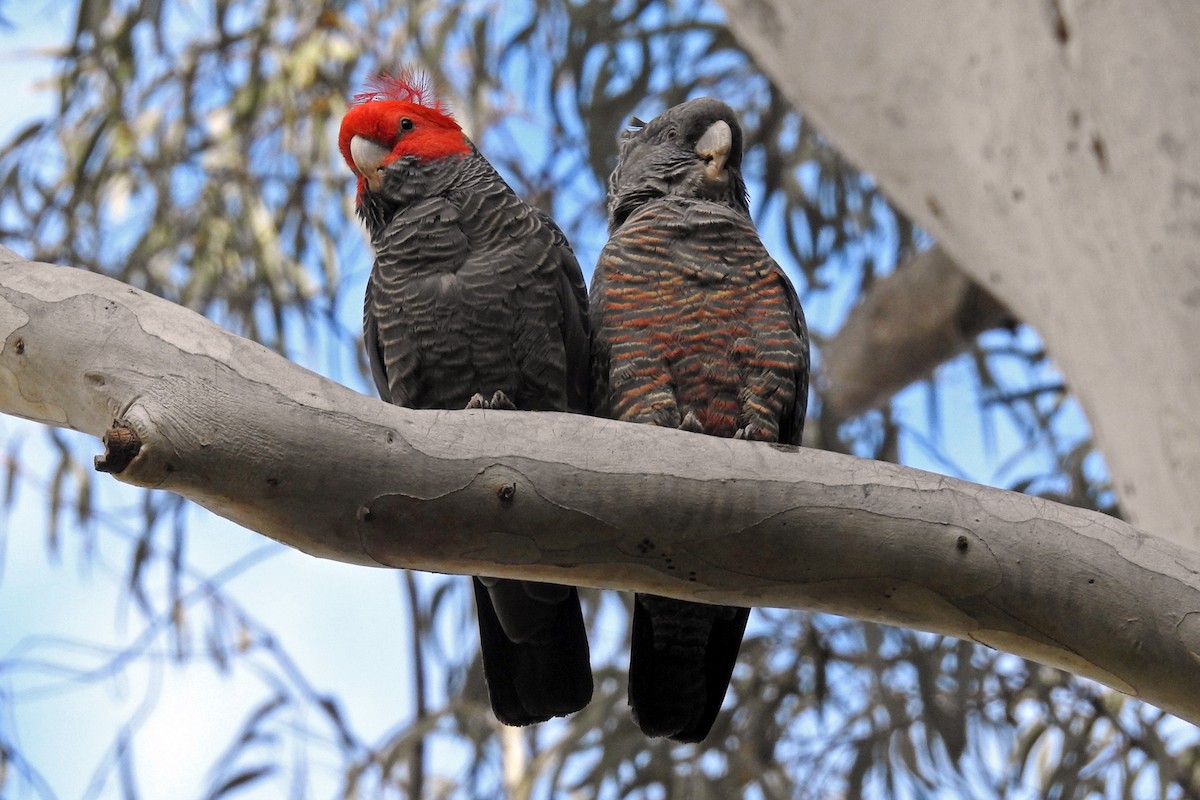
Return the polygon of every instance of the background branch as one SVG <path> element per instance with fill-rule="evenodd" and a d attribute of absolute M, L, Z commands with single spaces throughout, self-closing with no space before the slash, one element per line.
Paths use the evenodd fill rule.
<path fill-rule="evenodd" d="M 997 327 L 1015 326 L 1016 320 L 993 295 L 960 270 L 941 248 L 936 245 L 911 257 L 900 269 L 874 282 L 865 292 L 860 303 L 853 308 L 842 327 L 822 347 L 821 397 L 836 418 L 850 418 L 887 402 L 898 391 L 931 373 L 936 367 L 967 350 L 980 333 Z"/>
<path fill-rule="evenodd" d="M 1086 675 L 1194 721 L 1200 720 L 1200 557 L 1101 514 L 894 465 L 809 449 L 741 442 L 566 414 L 406 410 L 364 397 L 222 329 L 184 308 L 97 274 L 25 261 L 0 250 L 0 410 L 101 436 L 118 420 L 136 431 L 142 447 L 118 479 L 179 493 L 240 524 L 317 556 L 365 564 L 558 581 L 723 603 L 813 609 L 955 635 Z"/>

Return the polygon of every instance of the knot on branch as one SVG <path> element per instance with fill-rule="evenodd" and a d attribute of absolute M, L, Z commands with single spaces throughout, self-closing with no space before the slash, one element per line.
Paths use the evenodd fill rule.
<path fill-rule="evenodd" d="M 109 430 L 105 432 L 102 441 L 105 447 L 105 453 L 94 458 L 94 467 L 97 471 L 116 475 L 122 473 L 138 454 L 142 444 L 140 438 L 128 423 L 120 420 L 114 420 Z"/>

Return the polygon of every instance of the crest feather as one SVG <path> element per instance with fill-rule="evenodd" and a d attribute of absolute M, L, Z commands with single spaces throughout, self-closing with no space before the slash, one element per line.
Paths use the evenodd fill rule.
<path fill-rule="evenodd" d="M 360 104 L 380 100 L 402 101 L 426 107 L 446 115 L 450 114 L 449 106 L 437 97 L 434 80 L 429 73 L 416 68 L 404 66 L 394 75 L 385 70 L 367 79 L 366 90 L 353 96 L 353 104 Z"/>

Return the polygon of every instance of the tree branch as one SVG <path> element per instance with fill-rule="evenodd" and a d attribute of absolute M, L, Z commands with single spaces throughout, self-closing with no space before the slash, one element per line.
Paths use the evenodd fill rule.
<path fill-rule="evenodd" d="M 853 4 L 833 0 L 722 0 L 731 31 L 802 113 L 851 161 L 874 177 L 889 199 L 936 239 L 963 270 L 1039 333 L 1087 415 L 1125 511 L 1138 526 L 1189 547 L 1200 548 L 1200 403 L 1200 170 L 1200 128 L 1200 49 L 1195 46 L 1200 6 L 1194 3 L 963 3 L 946 0 Z"/>
<path fill-rule="evenodd" d="M 0 411 L 101 436 L 115 425 L 131 427 L 142 446 L 116 478 L 129 483 L 176 492 L 235 522 L 317 556 L 362 564 L 554 581 L 732 604 L 807 608 L 939 632 L 983 643 L 1096 679 L 1197 723 L 1200 715 L 1200 556 L 1103 515 L 899 466 L 808 449 L 705 437 L 683 432 L 558 413 L 405 410 L 356 394 L 173 304 L 97 274 L 25 261 L 0 248 Z"/>
<path fill-rule="evenodd" d="M 985 289 L 960 270 L 939 246 L 917 253 L 897 271 L 874 283 L 866 292 L 863 301 L 853 308 L 843 327 L 822 348 L 821 396 L 826 405 L 840 418 L 850 418 L 885 403 L 895 393 L 932 372 L 938 366 L 965 351 L 975 337 L 986 330 L 1016 323 L 1013 316 Z"/>

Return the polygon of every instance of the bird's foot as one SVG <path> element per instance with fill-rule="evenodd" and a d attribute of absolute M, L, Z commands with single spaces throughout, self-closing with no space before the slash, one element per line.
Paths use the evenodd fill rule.
<path fill-rule="evenodd" d="M 699 433 L 705 433 L 704 428 L 693 411 L 689 411 L 680 424 L 678 429 Z"/>
<path fill-rule="evenodd" d="M 757 425 L 750 424 L 746 426 L 738 429 L 733 436 L 734 439 L 742 439 L 752 441 L 776 441 L 776 437 L 772 436 L 770 431 Z"/>
<path fill-rule="evenodd" d="M 492 396 L 490 400 L 485 398 L 481 393 L 476 393 L 469 401 L 466 407 L 468 409 L 516 410 L 515 404 L 512 401 L 503 391 L 497 390 Z"/>
<path fill-rule="evenodd" d="M 515 404 L 503 391 L 497 390 L 493 395 L 491 401 L 491 408 L 495 410 L 516 410 Z"/>

